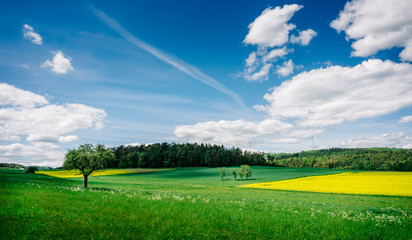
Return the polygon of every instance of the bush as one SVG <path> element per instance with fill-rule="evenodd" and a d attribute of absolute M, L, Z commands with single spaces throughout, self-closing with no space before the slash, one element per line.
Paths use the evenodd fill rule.
<path fill-rule="evenodd" d="M 35 171 L 38 171 L 38 168 L 36 167 L 31 166 L 27 168 L 26 167 L 25 173 L 35 173 Z"/>
<path fill-rule="evenodd" d="M 224 167 L 220 169 L 220 177 L 223 182 L 224 179 L 225 174 L 226 176 L 226 170 Z"/>

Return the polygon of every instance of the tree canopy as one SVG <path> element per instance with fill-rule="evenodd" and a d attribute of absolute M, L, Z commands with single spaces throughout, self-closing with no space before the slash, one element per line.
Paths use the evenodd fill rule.
<path fill-rule="evenodd" d="M 115 160 L 115 156 L 111 150 L 105 148 L 105 146 L 101 144 L 94 146 L 91 144 L 84 144 L 79 146 L 79 148 L 69 150 L 65 157 L 65 161 L 63 165 L 64 168 L 69 170 L 76 169 L 80 171 L 80 174 L 83 174 L 84 178 L 84 187 L 87 188 L 87 177 L 95 171 L 103 170 L 106 167 L 108 162 Z"/>

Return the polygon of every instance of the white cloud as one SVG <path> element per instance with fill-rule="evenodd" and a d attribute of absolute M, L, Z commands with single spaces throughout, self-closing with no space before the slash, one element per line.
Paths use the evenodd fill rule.
<path fill-rule="evenodd" d="M 291 60 L 284 62 L 283 65 L 278 68 L 276 72 L 278 74 L 285 77 L 286 76 L 288 76 L 292 74 L 294 70 L 294 65 L 292 61 L 293 60 Z"/>
<path fill-rule="evenodd" d="M 122 145 L 125 147 L 130 147 L 139 146 L 142 144 L 138 143 L 131 143 L 127 144 Z"/>
<path fill-rule="evenodd" d="M 407 144 L 402 146 L 402 148 L 411 149 L 412 149 L 412 142 L 411 144 Z"/>
<path fill-rule="evenodd" d="M 341 144 L 343 147 L 356 148 L 360 148 L 381 147 L 403 147 L 405 140 L 407 140 L 403 132 L 397 132 L 399 133 L 386 134 L 380 135 L 382 136 L 372 137 L 368 137 L 357 139 L 350 139 L 346 141 Z"/>
<path fill-rule="evenodd" d="M 78 136 L 73 135 L 70 135 L 66 136 L 60 136 L 58 139 L 59 142 L 61 143 L 65 143 L 76 142 L 80 140 Z"/>
<path fill-rule="evenodd" d="M 0 87 L 0 140 L 3 141 L 13 142 L 20 141 L 21 137 L 25 137 L 30 145 L 24 145 L 20 143 L 15 143 L 4 146 L 0 146 L 5 152 L 0 155 L 0 160 L 3 160 L 10 156 L 14 158 L 7 161 L 21 160 L 26 156 L 37 155 L 40 151 L 44 151 L 40 156 L 47 156 L 45 159 L 60 161 L 62 159 L 57 159 L 52 157 L 59 155 L 55 152 L 61 152 L 54 143 L 65 143 L 79 141 L 78 137 L 74 135 L 65 135 L 80 129 L 101 129 L 103 126 L 103 121 L 106 115 L 104 110 L 91 107 L 81 104 L 68 103 L 63 105 L 51 104 L 44 97 L 28 91 L 23 90 L 1 82 Z M 31 161 L 35 162 L 42 157 L 36 158 L 24 161 Z M 49 154 L 50 149 L 55 149 Z"/>
<path fill-rule="evenodd" d="M 270 68 L 274 65 L 269 63 L 274 62 L 290 53 L 294 49 L 288 49 L 285 45 L 289 43 L 299 44 L 305 46 L 309 44 L 313 37 L 317 35 L 315 31 L 311 29 L 299 32 L 298 36 L 292 35 L 289 37 L 290 32 L 295 28 L 295 24 L 288 23 L 295 13 L 303 7 L 303 6 L 295 4 L 292 5 L 284 5 L 283 7 L 269 8 L 265 9 L 248 27 L 249 31 L 243 42 L 246 44 L 257 45 L 258 49 L 250 54 L 246 60 L 245 69 L 239 75 L 244 77 L 248 81 L 264 81 L 269 79 Z M 286 60 L 277 71 L 278 75 L 287 76 L 293 73 L 294 63 L 290 60 Z"/>
<path fill-rule="evenodd" d="M 291 51 L 285 47 L 281 48 L 276 48 L 268 52 L 265 50 L 260 49 L 260 51 L 252 52 L 249 56 L 245 61 L 246 65 L 244 72 L 239 75 L 243 76 L 247 81 L 257 81 L 261 82 L 269 79 L 270 70 L 273 66 L 272 62 L 275 62 L 277 59 L 286 55 Z"/>
<path fill-rule="evenodd" d="M 42 133 L 32 133 L 34 134 L 29 134 L 26 139 L 27 141 L 32 142 L 44 142 L 55 143 L 59 142 L 62 143 L 66 143 L 75 142 L 80 140 L 79 137 L 74 135 L 62 136 L 52 134 Z"/>
<path fill-rule="evenodd" d="M 42 45 L 42 38 L 39 34 L 35 32 L 33 27 L 27 24 L 24 24 L 23 27 L 23 31 L 24 37 L 28 40 L 29 40 L 34 43 L 40 45 Z"/>
<path fill-rule="evenodd" d="M 288 42 L 289 38 L 289 31 L 295 28 L 295 25 L 291 24 L 288 24 L 288 22 L 293 16 L 296 11 L 300 10 L 303 6 L 294 4 L 290 5 L 284 5 L 283 7 L 269 8 L 265 9 L 260 16 L 255 19 L 248 27 L 249 31 L 244 40 L 244 43 L 249 44 L 256 45 L 264 47 L 269 47 L 282 46 Z"/>
<path fill-rule="evenodd" d="M 25 165 L 32 165 L 45 166 L 58 167 L 62 166 L 63 161 L 64 157 L 65 151 L 58 146 L 51 143 L 39 143 L 30 145 L 26 145 L 19 143 L 14 143 L 7 145 L 0 145 L 0 162 L 10 162 L 19 163 Z"/>
<path fill-rule="evenodd" d="M 15 106 L 20 106 L 33 107 L 41 105 L 47 104 L 48 102 L 46 98 L 40 95 L 38 95 L 29 91 L 27 91 L 17 88 L 14 86 L 4 83 L 0 83 L 0 106 L 4 106 L 8 105 Z M 0 119 L 1 121 L 2 117 L 0 114 Z"/>
<path fill-rule="evenodd" d="M 50 138 L 50 135 L 60 135 L 69 133 L 79 129 L 90 128 L 101 129 L 103 125 L 103 119 L 107 116 L 104 110 L 95 108 L 80 104 L 73 104 L 69 103 L 62 105 L 48 104 L 40 107 L 30 108 L 20 108 L 12 107 L 0 108 L 0 116 L 4 117 L 0 121 L 0 128 L 4 128 L 8 134 L 14 136 L 19 135 L 42 134 L 48 134 L 46 135 L 33 135 L 28 139 L 37 140 Z"/>
<path fill-rule="evenodd" d="M 34 142 L 47 142 L 54 143 L 58 141 L 59 137 L 58 135 L 47 134 L 41 133 L 37 133 L 33 134 L 29 134 L 26 139 L 27 141 Z"/>
<path fill-rule="evenodd" d="M 230 145 L 240 145 L 247 146 L 247 143 L 258 139 L 265 139 L 271 142 L 286 143 L 287 141 L 296 142 L 298 140 L 281 140 L 285 139 L 302 139 L 321 134 L 326 131 L 325 127 L 339 124 L 347 121 L 352 122 L 360 119 L 378 117 L 412 105 L 412 65 L 407 63 L 398 64 L 390 61 L 369 60 L 353 67 L 332 66 L 301 73 L 284 82 L 279 86 L 274 88 L 271 93 L 265 94 L 264 99 L 269 103 L 265 105 L 257 105 L 253 108 L 267 113 L 266 119 L 257 122 L 240 120 L 234 121 L 202 122 L 192 125 L 177 126 L 174 133 L 177 137 L 187 141 L 206 142 Z"/>
<path fill-rule="evenodd" d="M 267 119 L 260 122 L 254 122 L 242 120 L 230 121 L 218 121 L 202 122 L 192 125 L 185 125 L 177 126 L 174 132 L 176 136 L 190 142 L 203 142 L 228 145 L 234 146 L 235 145 L 247 146 L 254 138 L 261 136 L 276 134 L 286 130 L 292 128 L 292 124 L 285 123 L 278 120 Z"/>
<path fill-rule="evenodd" d="M 315 37 L 317 34 L 318 33 L 311 29 L 309 29 L 304 31 L 299 32 L 299 36 L 291 35 L 291 40 L 290 38 L 291 43 L 294 43 L 299 44 L 303 46 L 308 46 L 313 37 Z"/>
<path fill-rule="evenodd" d="M 347 121 L 354 121 L 358 119 L 375 117 L 384 115 L 412 105 L 412 65 L 405 63 L 397 64 L 390 61 L 368 60 L 354 67 L 333 66 L 317 69 L 294 76 L 290 81 L 285 81 L 270 94 L 266 94 L 264 97 L 270 104 L 265 106 L 255 106 L 260 110 L 264 110 L 273 118 L 291 118 L 298 119 L 297 123 L 302 127 L 323 127 L 337 124 Z"/>
<path fill-rule="evenodd" d="M 245 75 L 245 78 L 249 81 L 264 81 L 268 79 L 268 75 L 270 70 L 273 65 L 269 63 L 262 66 L 259 72 L 253 72 L 249 75 Z"/>
<path fill-rule="evenodd" d="M 65 57 L 61 51 L 57 51 L 59 52 L 56 52 L 52 60 L 50 61 L 49 59 L 44 62 L 41 66 L 44 67 L 50 67 L 53 72 L 57 74 L 65 74 L 69 72 L 69 71 L 73 71 L 73 67 L 72 67 L 70 59 Z"/>
<path fill-rule="evenodd" d="M 341 11 L 338 18 L 331 22 L 331 27 L 335 29 L 339 32 L 345 31 L 347 39 L 354 39 L 352 46 L 353 49 L 352 56 L 367 57 L 377 53 L 378 51 L 388 49 L 395 47 L 402 47 L 405 49 L 401 52 L 400 56 L 403 61 L 412 61 L 412 16 L 411 12 L 412 6 L 412 1 L 406 0 L 356 0 L 346 3 L 343 11 Z"/>
<path fill-rule="evenodd" d="M 407 115 L 409 116 L 405 116 L 401 118 L 398 122 L 399 123 L 405 123 L 412 122 L 412 115 Z"/>
<path fill-rule="evenodd" d="M 253 65 L 255 63 L 256 59 L 256 52 L 251 52 L 253 53 L 250 53 L 248 57 L 245 61 L 246 61 L 246 66 L 250 66 L 249 67 Z"/>
<path fill-rule="evenodd" d="M 285 47 L 282 48 L 276 48 L 272 50 L 268 53 L 266 54 L 262 57 L 262 61 L 265 62 L 273 60 L 277 58 L 282 57 L 286 55 L 291 51 Z"/>

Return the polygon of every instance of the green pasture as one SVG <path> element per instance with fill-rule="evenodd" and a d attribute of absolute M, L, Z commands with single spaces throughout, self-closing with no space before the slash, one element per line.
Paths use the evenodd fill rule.
<path fill-rule="evenodd" d="M 219 168 L 181 168 L 166 171 L 120 175 L 90 177 L 88 190 L 82 189 L 82 178 L 61 179 L 38 174 L 24 174 L 18 171 L 0 170 L 0 239 L 7 239 L 412 239 L 412 198 L 337 194 L 327 194 L 235 188 L 239 185 L 260 182 L 281 180 L 314 175 L 339 173 L 343 170 L 260 167 L 251 167 L 254 171 L 250 181 L 234 181 L 228 167 L 224 182 L 219 180 Z"/>

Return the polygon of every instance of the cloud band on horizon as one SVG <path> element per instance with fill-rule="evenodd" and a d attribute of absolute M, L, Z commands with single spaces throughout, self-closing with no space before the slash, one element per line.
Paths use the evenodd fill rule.
<path fill-rule="evenodd" d="M 196 67 L 176 57 L 167 54 L 136 37 L 124 28 L 119 23 L 97 8 L 90 4 L 90 8 L 95 15 L 104 23 L 109 27 L 116 32 L 128 42 L 136 46 L 149 53 L 158 59 L 172 66 L 178 70 L 207 85 L 213 88 L 218 91 L 223 93 L 233 99 L 242 107 L 246 107 L 246 106 L 240 97 L 234 92 L 213 78 L 204 73 Z"/>

